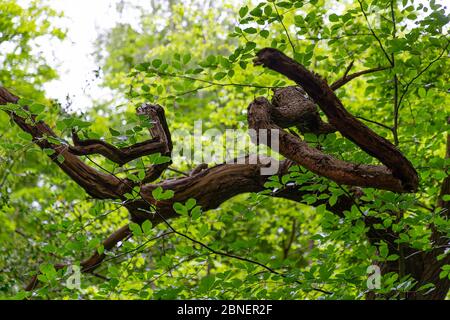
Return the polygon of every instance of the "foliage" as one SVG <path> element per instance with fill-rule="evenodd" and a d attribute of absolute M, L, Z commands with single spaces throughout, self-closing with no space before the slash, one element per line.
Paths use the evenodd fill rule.
<path fill-rule="evenodd" d="M 249 102 L 258 95 L 270 96 L 273 88 L 293 84 L 278 74 L 253 66 L 252 60 L 259 48 L 275 47 L 332 82 L 342 76 L 351 62 L 353 72 L 382 66 L 388 69 L 357 78 L 336 92 L 346 108 L 379 134 L 394 142 L 420 173 L 420 191 L 410 195 L 364 188 L 362 198 L 339 218 L 317 202 L 325 199 L 331 205 L 351 190 L 296 166 L 284 177 L 272 177 L 265 192 L 241 195 L 226 202 L 217 209 L 203 212 L 194 199 L 173 206 L 181 217 L 169 223 L 180 233 L 173 233 L 168 225 L 130 224 L 133 238 L 123 242 L 117 250 L 105 252 L 101 241 L 129 218 L 123 204 L 91 199 L 43 156 L 46 152 L 32 146 L 30 138 L 11 129 L 5 113 L 0 116 L 0 156 L 4 160 L 0 166 L 0 270 L 0 296 L 22 298 L 30 294 L 20 290 L 38 266 L 43 284 L 34 294 L 39 298 L 151 299 L 190 299 L 363 299 L 367 293 L 367 267 L 375 262 L 398 261 L 406 258 L 389 252 L 388 243 L 369 244 L 364 217 L 377 217 L 382 222 L 375 227 L 399 233 L 395 246 L 407 245 L 425 252 L 433 250 L 430 223 L 449 237 L 450 225 L 436 204 L 442 181 L 448 174 L 449 159 L 445 159 L 448 107 L 448 17 L 442 6 L 431 0 L 427 6 L 411 0 L 396 1 L 378 0 L 336 2 L 319 0 L 270 0 L 238 6 L 217 2 L 207 5 L 194 1 L 188 6 L 169 0 L 142 15 L 138 30 L 127 24 L 120 24 L 98 39 L 98 61 L 105 75 L 105 86 L 114 89 L 121 104 L 102 101 L 82 119 L 56 111 L 47 113 L 37 104 L 34 109 L 67 140 L 72 127 L 80 131 L 82 137 L 104 139 L 117 145 L 127 145 L 146 138 L 145 122 L 134 114 L 135 106 L 143 102 L 159 103 L 165 107 L 170 128 L 192 131 L 196 120 L 202 119 L 204 127 L 223 129 L 242 126 Z M 42 95 L 36 89 L 55 76 L 42 59 L 28 50 L 30 43 L 45 35 L 63 36 L 60 30 L 52 28 L 45 17 L 56 15 L 50 9 L 37 3 L 26 10 L 10 0 L 0 3 L 0 35 L 19 49 L 3 59 L 0 83 L 42 103 Z M 304 135 L 305 140 L 342 159 L 358 163 L 376 163 L 338 133 L 324 136 Z M 82 291 L 65 287 L 66 269 L 55 270 L 54 264 L 65 262 L 78 263 L 94 251 L 107 254 L 107 260 L 96 272 L 100 276 L 82 275 Z M 97 156 L 85 160 L 120 176 L 139 180 L 145 163 L 166 163 L 165 157 L 157 156 L 129 163 L 122 168 Z M 388 273 L 383 276 L 382 286 L 377 292 L 392 298 L 401 297 L 416 284 L 408 274 Z M 287 184 L 314 181 L 302 203 L 266 197 Z M 177 159 L 171 167 L 186 172 L 198 165 Z M 173 191 L 155 189 L 152 196 L 158 200 L 171 199 Z M 22 18 L 20 27 L 14 26 L 12 17 L 26 17 L 31 13 L 42 18 L 30 21 Z M 278 271 L 273 273 L 257 264 L 234 257 L 246 258 Z M 450 277 L 447 264 L 441 269 L 440 278 Z M 161 179 L 177 176 L 173 171 L 166 171 Z M 432 284 L 414 290 L 432 290 Z M 38 70 L 29 77 L 28 70 Z"/>
<path fill-rule="evenodd" d="M 53 169 L 48 167 L 40 150 L 34 147 L 27 136 L 18 128 L 12 127 L 7 115 L 3 111 L 0 115 L 0 229 L 1 252 L 0 265 L 1 274 L 0 279 L 2 295 L 20 290 L 22 282 L 25 281 L 24 273 L 28 272 L 27 264 L 36 258 L 36 253 L 42 249 L 36 245 L 45 239 L 41 220 L 41 216 L 45 222 L 51 216 L 50 212 L 40 214 L 42 209 L 54 204 L 55 200 L 45 197 L 52 186 L 39 179 L 40 174 L 47 175 L 51 179 Z M 48 102 L 45 98 L 42 88 L 42 84 L 57 77 L 56 71 L 51 67 L 40 52 L 39 44 L 51 41 L 58 41 L 65 37 L 65 32 L 52 24 L 62 15 L 39 1 L 33 1 L 24 7 L 14 0 L 5 0 L 0 3 L 0 85 L 16 90 L 25 96 L 30 97 L 42 103 Z M 36 241 L 29 237 L 25 233 L 36 231 Z M 55 107 L 52 112 L 46 111 L 50 114 L 55 114 Z M 35 218 L 29 218 L 35 213 Z"/>

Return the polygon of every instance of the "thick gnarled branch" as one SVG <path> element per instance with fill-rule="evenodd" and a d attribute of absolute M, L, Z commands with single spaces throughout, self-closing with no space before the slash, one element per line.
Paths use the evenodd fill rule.
<path fill-rule="evenodd" d="M 394 145 L 384 138 L 378 135 L 352 115 L 347 111 L 327 83 L 317 75 L 309 71 L 303 66 L 276 49 L 270 48 L 265 48 L 258 52 L 257 56 L 254 60 L 255 65 L 263 65 L 285 76 L 299 84 L 318 105 L 328 118 L 329 122 L 344 136 L 353 142 L 370 155 L 380 160 L 391 171 L 394 178 L 399 180 L 400 185 L 403 192 L 412 192 L 417 190 L 418 186 L 418 176 L 416 171 L 410 162 Z"/>
<path fill-rule="evenodd" d="M 158 138 L 155 138 L 126 147 L 118 148 L 104 141 L 97 139 L 91 139 L 81 140 L 76 132 L 72 131 L 72 139 L 75 146 L 69 146 L 70 152 L 78 156 L 84 156 L 88 155 L 99 154 L 121 166 L 131 161 L 141 157 L 163 151 L 165 149 L 164 144 L 160 142 Z"/>
<path fill-rule="evenodd" d="M 81 140 L 75 130 L 72 130 L 72 137 L 74 146 L 70 146 L 70 151 L 75 154 L 80 156 L 85 155 L 100 154 L 121 166 L 135 159 L 148 155 L 158 153 L 169 156 L 173 147 L 172 145 L 171 136 L 165 117 L 164 109 L 158 105 L 142 104 L 137 110 L 137 115 L 147 117 L 150 123 L 149 130 L 152 139 L 137 143 L 126 147 L 118 148 L 100 139 L 89 139 Z"/>
<path fill-rule="evenodd" d="M 300 87 L 296 86 L 292 86 L 288 87 L 275 89 L 270 107 L 270 116 L 281 128 L 286 128 L 294 126 L 302 133 L 327 134 L 337 130 L 331 125 L 323 121 L 320 116 L 316 105 L 307 95 L 305 91 Z"/>
<path fill-rule="evenodd" d="M 166 181 L 156 184 L 148 184 L 142 187 L 141 192 L 142 198 L 129 202 L 125 205 L 130 212 L 133 221 L 140 224 L 147 220 L 151 221 L 153 226 L 168 220 L 179 217 L 173 207 L 174 202 L 184 203 L 191 198 L 195 199 L 205 212 L 216 208 L 221 204 L 231 198 L 242 193 L 265 191 L 264 185 L 271 176 L 261 175 L 261 169 L 266 166 L 278 164 L 278 175 L 282 176 L 287 173 L 293 161 L 285 160 L 278 163 L 275 160 L 254 155 L 235 161 L 239 163 L 222 164 L 211 168 L 205 169 L 191 176 Z M 312 184 L 306 181 L 302 186 L 293 185 L 266 195 L 286 199 L 298 202 L 302 202 L 304 196 L 312 191 L 300 190 L 301 188 Z M 105 252 L 111 250 L 120 242 L 132 235 L 127 224 L 109 236 L 103 243 Z M 317 205 L 326 204 L 328 210 L 342 216 L 344 210 L 349 210 L 352 204 L 351 199 L 344 195 L 338 198 L 336 205 L 330 206 L 327 200 L 318 200 Z M 91 273 L 102 264 L 106 256 L 95 252 L 92 256 L 80 263 L 82 272 Z M 153 198 L 151 191 L 158 187 L 174 191 L 174 197 L 168 200 L 156 202 Z M 29 291 L 34 290 L 38 284 L 37 274 L 31 280 L 25 288 Z M 150 204 L 154 206 L 158 213 L 151 213 Z M 66 265 L 55 265 L 56 270 L 62 268 Z"/>
<path fill-rule="evenodd" d="M 158 152 L 166 156 L 171 156 L 172 143 L 163 108 L 158 105 L 143 104 L 137 111 L 138 115 L 147 116 L 153 124 L 148 130 L 154 138 L 127 148 L 119 149 L 100 140 L 80 140 L 75 132 L 74 137 L 75 146 L 71 146 L 64 143 L 55 143 L 60 140 L 50 127 L 42 121 L 35 121 L 36 117 L 32 114 L 29 118 L 24 118 L 11 111 L 9 115 L 20 128 L 31 135 L 34 143 L 43 149 L 50 149 L 54 151 L 49 157 L 67 174 L 91 196 L 100 199 L 124 199 L 124 194 L 129 192 L 135 185 L 126 179 L 121 179 L 111 174 L 101 172 L 87 165 L 77 156 L 93 154 L 101 154 L 117 163 L 122 164 L 145 155 Z M 148 167 L 143 182 L 155 181 L 170 163 L 170 162 Z M 19 98 L 0 86 L 0 104 L 17 103 Z"/>
<path fill-rule="evenodd" d="M 58 138 L 51 128 L 42 121 L 35 121 L 35 116 L 31 114 L 31 119 L 26 119 L 13 112 L 9 112 L 11 119 L 24 131 L 30 134 L 34 142 L 42 149 L 50 149 L 55 151 L 49 156 L 56 165 L 57 165 L 90 195 L 99 199 L 117 199 L 122 197 L 124 193 L 129 192 L 129 187 L 116 177 L 96 170 L 86 164 L 70 151 L 67 145 L 60 143 L 50 142 L 49 137 L 53 141 L 58 141 Z M 0 104 L 17 103 L 19 98 L 12 94 L 4 88 L 0 87 Z M 61 162 L 61 156 L 65 159 Z"/>
<path fill-rule="evenodd" d="M 267 99 L 260 97 L 254 100 L 249 106 L 247 115 L 250 128 L 258 130 L 262 129 L 266 129 L 269 136 L 274 131 L 278 131 L 279 139 L 279 152 L 284 156 L 303 166 L 309 170 L 321 176 L 326 177 L 340 184 L 364 187 L 370 187 L 398 192 L 402 192 L 403 188 L 399 180 L 393 177 L 390 171 L 385 166 L 380 166 L 357 164 L 349 163 L 335 158 L 315 148 L 311 147 L 297 136 L 287 132 L 274 123 L 270 115 L 271 104 Z M 271 141 L 270 138 L 260 139 L 263 141 Z M 259 141 L 254 142 L 259 143 Z"/>
<path fill-rule="evenodd" d="M 304 88 L 313 101 L 299 88 L 287 88 L 276 91 L 272 103 L 259 97 L 249 108 L 249 126 L 257 129 L 280 130 L 280 152 L 289 159 L 279 163 L 278 175 L 286 174 L 289 167 L 295 162 L 322 176 L 330 178 L 338 183 L 383 189 L 399 192 L 411 191 L 417 188 L 417 177 L 410 163 L 386 140 L 378 136 L 347 112 L 327 84 L 319 78 L 277 51 L 271 50 L 259 52 L 257 61 L 291 78 Z M 140 189 L 141 198 L 126 202 L 126 206 L 134 222 L 141 223 L 149 219 L 155 225 L 178 216 L 173 207 L 174 202 L 183 203 L 193 197 L 204 211 L 216 208 L 225 201 L 239 194 L 267 190 L 264 186 L 269 177 L 261 174 L 261 169 L 269 164 L 267 159 L 255 159 L 248 157 L 244 163 L 224 164 L 194 172 L 190 176 L 151 184 L 170 163 L 148 167 Z M 100 140 L 81 140 L 74 134 L 74 146 L 52 144 L 46 136 L 57 138 L 51 129 L 43 122 L 29 121 L 11 112 L 10 116 L 24 131 L 29 132 L 40 147 L 54 149 L 56 154 L 51 157 L 67 174 L 90 194 L 98 199 L 113 198 L 120 198 L 134 186 L 130 181 L 118 178 L 112 174 L 101 173 L 86 165 L 78 156 L 93 154 L 100 154 L 121 165 L 157 150 L 164 156 L 171 156 L 172 143 L 163 108 L 159 106 L 146 104 L 137 109 L 137 114 L 147 116 L 155 124 L 149 129 L 153 139 L 125 148 L 117 148 Z M 311 132 L 318 134 L 331 132 L 338 130 L 368 153 L 380 159 L 388 167 L 352 164 L 333 158 L 309 146 L 298 137 L 288 133 L 281 128 L 296 126 L 303 133 Z M 308 182 L 301 186 L 294 185 L 272 193 L 271 196 L 300 201 L 309 191 L 302 187 L 315 182 Z M 106 239 L 103 243 L 105 250 L 111 250 L 120 241 L 131 235 L 129 228 L 125 226 Z M 81 263 L 83 272 L 91 272 L 104 261 L 105 255 L 96 253 Z M 338 203 L 332 207 L 327 204 L 328 209 L 340 215 L 352 206 L 352 199 L 345 195 L 340 197 Z M 152 191 L 158 187 L 175 192 L 171 200 L 157 201 L 153 198 Z M 17 102 L 17 97 L 10 95 L 4 88 L 0 93 L 0 103 Z M 318 104 L 327 116 L 330 122 L 326 123 L 321 120 L 314 102 Z M 58 155 L 63 155 L 66 159 L 61 164 L 56 159 Z M 34 279 L 29 286 L 30 290 L 36 287 L 37 283 Z M 378 153 L 392 152 L 384 157 Z M 316 204 L 327 203 L 325 199 Z M 412 176 L 406 177 L 412 172 Z"/>

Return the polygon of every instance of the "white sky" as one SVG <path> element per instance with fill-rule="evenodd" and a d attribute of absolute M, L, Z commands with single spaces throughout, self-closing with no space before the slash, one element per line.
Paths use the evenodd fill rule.
<path fill-rule="evenodd" d="M 65 18 L 58 22 L 63 28 L 67 28 L 67 40 L 55 42 L 50 46 L 42 46 L 38 48 L 48 57 L 49 64 L 57 68 L 60 78 L 43 85 L 48 97 L 57 99 L 65 106 L 68 95 L 72 104 L 70 109 L 85 110 L 92 106 L 92 100 L 110 97 L 110 92 L 106 89 L 100 88 L 101 78 L 96 78 L 94 71 L 99 68 L 94 59 L 94 41 L 101 32 L 111 28 L 118 22 L 127 21 L 137 21 L 137 12 L 128 11 L 121 15 L 116 11 L 115 6 L 119 0 L 47 0 L 48 4 L 53 8 L 64 13 Z"/>

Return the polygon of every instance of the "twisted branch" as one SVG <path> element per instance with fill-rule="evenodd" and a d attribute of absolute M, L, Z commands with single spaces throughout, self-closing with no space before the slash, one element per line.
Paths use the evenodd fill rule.
<path fill-rule="evenodd" d="M 417 190 L 418 186 L 418 176 L 416 171 L 410 162 L 394 145 L 384 138 L 378 135 L 352 115 L 347 111 L 327 83 L 318 76 L 309 71 L 303 66 L 276 49 L 270 48 L 265 48 L 258 52 L 257 56 L 254 60 L 255 65 L 262 65 L 279 73 L 298 83 L 318 105 L 328 118 L 329 122 L 344 136 L 353 142 L 370 155 L 380 160 L 387 167 L 379 167 L 375 169 L 385 173 L 392 172 L 388 190 L 399 192 L 413 192 Z M 359 179 L 373 179 L 371 172 L 367 171 L 362 171 L 356 175 L 360 175 Z M 318 174 L 324 173 L 332 179 L 332 175 L 328 174 L 323 170 L 319 171 L 315 170 Z M 346 184 L 352 185 L 354 179 L 349 179 Z M 303 157 L 307 154 L 300 154 L 296 157 Z M 311 165 L 307 169 L 315 169 Z M 372 186 L 378 187 L 378 182 Z M 303 162 L 308 161 L 303 158 Z"/>

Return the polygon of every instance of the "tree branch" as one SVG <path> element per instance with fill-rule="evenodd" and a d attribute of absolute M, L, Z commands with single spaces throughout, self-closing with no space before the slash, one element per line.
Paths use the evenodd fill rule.
<path fill-rule="evenodd" d="M 365 70 L 360 71 L 349 75 L 345 74 L 344 75 L 344 76 L 336 81 L 332 84 L 331 83 L 330 87 L 333 91 L 336 90 L 344 85 L 350 81 L 362 75 L 368 74 L 388 69 L 392 68 L 390 67 L 376 67 L 378 68 L 373 68 Z"/>
<path fill-rule="evenodd" d="M 361 11 L 363 14 L 366 21 L 368 25 L 368 27 L 371 33 L 377 41 L 380 47 L 380 48 L 391 65 L 392 67 L 394 64 L 394 63 L 389 56 L 383 45 L 381 41 L 372 28 L 362 4 L 361 0 L 358 0 L 358 2 L 360 6 Z"/>
<path fill-rule="evenodd" d="M 118 243 L 126 238 L 131 235 L 131 232 L 128 225 L 125 225 L 113 233 L 106 239 L 102 243 L 105 251 L 111 250 Z M 104 253 L 100 254 L 96 251 L 91 257 L 85 260 L 80 263 L 81 268 L 81 272 L 91 272 L 95 270 L 102 262 L 106 256 Z M 31 291 L 35 289 L 39 283 L 38 279 L 38 275 L 35 275 L 30 281 L 25 288 L 26 291 Z M 67 266 L 66 264 L 59 264 L 54 266 L 56 270 L 61 269 Z"/>
<path fill-rule="evenodd" d="M 41 149 L 50 149 L 55 152 L 49 156 L 53 162 L 57 165 L 67 174 L 90 195 L 99 199 L 115 199 L 122 198 L 123 194 L 129 191 L 127 186 L 119 179 L 113 176 L 98 171 L 87 165 L 71 152 L 66 144 L 60 143 L 58 138 L 54 132 L 42 121 L 35 122 L 35 116 L 31 115 L 29 119 L 21 117 L 11 110 L 8 113 L 13 121 L 24 131 L 31 134 L 34 143 L 38 145 Z M 4 88 L 0 86 L 0 106 L 9 103 L 16 104 L 19 98 L 12 94 Z M 62 156 L 65 161 L 60 161 Z"/>
<path fill-rule="evenodd" d="M 339 184 L 364 187 L 370 187 L 398 192 L 404 191 L 400 181 L 392 176 L 391 172 L 384 166 L 365 165 L 349 163 L 335 158 L 317 149 L 310 146 L 298 137 L 287 132 L 275 124 L 270 117 L 270 102 L 262 96 L 254 100 L 249 106 L 247 114 L 250 128 L 257 130 L 266 129 L 268 136 L 263 143 L 268 144 L 270 141 L 270 136 L 273 132 L 278 130 L 279 138 L 279 151 L 282 155 L 313 172 L 321 176 L 329 178 Z M 258 144 L 260 141 L 253 141 Z"/>
<path fill-rule="evenodd" d="M 299 84 L 319 106 L 328 118 L 331 124 L 347 138 L 353 142 L 370 155 L 380 160 L 387 168 L 383 169 L 383 173 L 391 171 L 394 179 L 398 180 L 397 184 L 392 184 L 390 189 L 399 192 L 409 192 L 416 191 L 418 187 L 418 176 L 416 171 L 410 162 L 397 148 L 384 138 L 378 135 L 348 112 L 326 82 L 317 75 L 310 72 L 304 67 L 277 50 L 272 48 L 265 48 L 258 52 L 254 61 L 256 65 L 262 65 L 282 74 Z M 393 182 L 391 177 L 390 181 Z"/>
<path fill-rule="evenodd" d="M 164 145 L 160 142 L 158 138 L 155 138 L 126 147 L 118 148 L 104 141 L 96 139 L 92 139 L 80 140 L 75 130 L 73 130 L 71 135 L 75 146 L 69 146 L 69 150 L 75 155 L 80 156 L 96 154 L 100 154 L 121 166 L 131 161 L 140 157 L 160 152 L 164 149 Z"/>

